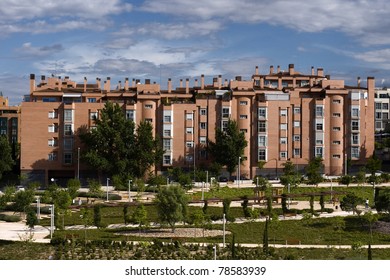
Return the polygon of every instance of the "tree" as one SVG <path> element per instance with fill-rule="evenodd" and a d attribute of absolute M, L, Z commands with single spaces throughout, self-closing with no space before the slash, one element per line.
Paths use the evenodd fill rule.
<path fill-rule="evenodd" d="M 263 240 L 263 251 L 266 256 L 269 254 L 269 248 L 268 244 L 269 246 L 268 239 L 268 232 L 269 218 L 266 218 L 265 227 L 264 225 Z"/>
<path fill-rule="evenodd" d="M 223 201 L 223 214 L 225 214 L 225 216 L 226 220 L 230 221 L 231 220 L 230 213 L 230 207 L 231 199 L 227 198 L 224 198 Z"/>
<path fill-rule="evenodd" d="M 228 120 L 227 127 L 223 130 L 217 127 L 216 131 L 215 142 L 209 141 L 209 149 L 210 153 L 217 163 L 221 164 L 222 166 L 226 166 L 227 170 L 231 175 L 235 170 L 238 164 L 239 158 L 243 155 L 245 147 L 247 147 L 247 142 L 244 133 L 239 130 L 237 122 L 233 120 Z M 241 162 L 245 159 L 241 158 Z"/>
<path fill-rule="evenodd" d="M 123 210 L 123 212 L 124 222 L 126 226 L 130 221 L 130 216 L 128 210 L 129 206 L 128 208 L 128 205 L 124 205 Z"/>
<path fill-rule="evenodd" d="M 67 213 L 68 215 L 68 210 L 72 202 L 72 199 L 70 195 L 67 191 L 60 189 L 59 189 L 56 194 L 54 199 L 55 211 L 61 215 L 62 217 L 62 225 L 61 227 L 63 230 L 64 226 L 64 217 Z"/>
<path fill-rule="evenodd" d="M 380 170 L 381 169 L 381 165 L 382 163 L 380 159 L 374 154 L 374 155 L 370 157 L 367 161 L 366 166 L 365 166 L 367 170 L 371 175 L 375 175 L 376 171 Z"/>
<path fill-rule="evenodd" d="M 367 211 L 363 216 L 363 218 L 368 224 L 370 232 L 370 245 L 372 242 L 372 231 L 373 225 L 377 220 L 378 222 L 378 216 L 374 214 L 370 211 Z"/>
<path fill-rule="evenodd" d="M 350 193 L 343 197 L 343 198 L 340 204 L 340 206 L 344 211 L 348 211 L 352 210 L 353 212 L 353 214 L 355 214 L 357 205 L 363 202 L 361 198 L 352 193 Z"/>
<path fill-rule="evenodd" d="M 359 186 L 363 185 L 366 181 L 366 173 L 365 168 L 361 168 L 355 177 L 355 179 Z"/>
<path fill-rule="evenodd" d="M 156 140 L 153 136 L 153 127 L 151 123 L 146 121 L 142 121 L 137 128 L 136 134 L 135 145 L 134 149 L 137 151 L 135 160 L 136 162 L 134 174 L 135 177 L 142 178 L 151 167 L 157 163 L 161 162 L 164 152 L 161 146 L 160 141 L 157 137 Z"/>
<path fill-rule="evenodd" d="M 139 204 L 133 213 L 132 218 L 135 223 L 138 224 L 140 232 L 142 227 L 147 225 L 147 212 L 143 204 Z"/>
<path fill-rule="evenodd" d="M 377 211 L 380 212 L 384 212 L 390 214 L 390 190 L 388 189 L 382 189 L 382 191 L 381 189 L 376 197 L 375 204 L 375 206 Z"/>
<path fill-rule="evenodd" d="M 93 210 L 94 210 L 94 214 L 93 219 L 94 224 L 97 228 L 101 228 L 102 224 L 101 218 L 102 220 L 101 213 L 101 205 L 99 204 L 95 204 Z"/>
<path fill-rule="evenodd" d="M 347 186 L 347 188 L 352 181 L 352 176 L 348 175 L 344 175 L 340 177 L 339 182 L 339 183 Z"/>
<path fill-rule="evenodd" d="M 12 148 L 6 136 L 7 135 L 0 135 L 0 180 L 5 172 L 11 171 L 15 163 L 12 157 Z"/>
<path fill-rule="evenodd" d="M 316 157 L 311 159 L 305 169 L 306 169 L 306 174 L 308 179 L 308 183 L 310 184 L 317 185 L 324 180 L 320 173 L 323 167 L 323 162 L 322 164 L 323 159 L 320 157 Z"/>
<path fill-rule="evenodd" d="M 103 195 L 103 191 L 101 187 L 101 185 L 98 181 L 94 180 L 88 180 L 89 196 L 96 197 L 101 197 Z"/>
<path fill-rule="evenodd" d="M 320 197 L 320 202 L 319 200 L 321 211 L 322 212 L 323 212 L 325 208 L 325 203 L 324 194 L 321 194 Z"/>
<path fill-rule="evenodd" d="M 187 214 L 187 198 L 182 188 L 178 186 L 173 185 L 168 187 L 162 187 L 156 196 L 156 202 L 158 213 L 159 219 L 163 222 L 168 223 L 171 228 L 173 233 L 175 230 L 175 226 L 177 222 L 184 221 Z"/>
<path fill-rule="evenodd" d="M 296 169 L 295 164 L 294 164 L 289 160 L 281 165 L 285 166 L 284 167 L 283 170 L 283 174 L 280 178 L 280 182 L 285 186 L 291 185 L 289 186 L 293 187 L 297 187 L 299 184 L 300 180 L 297 171 L 296 173 Z"/>
<path fill-rule="evenodd" d="M 72 200 L 76 198 L 78 195 L 79 190 L 81 186 L 80 180 L 78 179 L 69 179 L 67 182 L 67 190 Z"/>
<path fill-rule="evenodd" d="M 26 218 L 26 224 L 30 229 L 34 229 L 34 226 L 38 224 L 38 221 L 37 216 L 34 210 L 30 208 L 28 208 Z"/>
<path fill-rule="evenodd" d="M 32 191 L 26 190 L 24 191 L 19 191 L 15 193 L 14 200 L 14 207 L 15 211 L 21 212 L 25 212 L 27 207 L 34 201 L 34 194 Z"/>

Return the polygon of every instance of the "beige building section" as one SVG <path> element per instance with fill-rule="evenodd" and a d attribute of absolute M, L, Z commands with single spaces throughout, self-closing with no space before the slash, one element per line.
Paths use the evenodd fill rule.
<path fill-rule="evenodd" d="M 270 177 L 280 176 L 285 162 L 290 159 L 301 171 L 311 158 L 318 156 L 323 158 L 324 174 L 339 175 L 345 172 L 345 164 L 349 159 L 356 165 L 362 164 L 374 152 L 374 78 L 368 77 L 366 87 L 361 87 L 359 78 L 356 86 L 345 86 L 343 80 L 331 80 L 320 67 L 308 74 L 298 73 L 291 63 L 286 71 L 271 66 L 266 74 L 260 74 L 257 66 L 251 80 L 245 81 L 239 76 L 229 82 L 220 76 L 214 78 L 212 84 L 206 85 L 204 75 L 190 83 L 189 79 L 181 80 L 179 86 L 174 89 L 169 78 L 166 91 L 161 89 L 159 84 L 127 78 L 123 84 L 112 85 L 109 76 L 103 83 L 99 77 L 94 83 L 88 83 L 86 77 L 80 85 L 66 77 L 42 77 L 38 85 L 32 73 L 30 81 L 30 94 L 22 106 L 22 122 L 21 171 L 30 177 L 47 183 L 52 177 L 61 180 L 76 177 L 85 178 L 95 175 L 93 171 L 78 162 L 78 150 L 83 148 L 77 137 L 78 129 L 92 129 L 94 125 L 93 119 L 108 101 L 120 104 L 127 118 L 134 120 L 137 125 L 143 120 L 153 123 L 155 135 L 160 137 L 165 152 L 161 165 L 156 166 L 156 172 L 165 172 L 168 168 L 177 166 L 190 171 L 200 167 L 206 168 L 212 162 L 207 150 L 208 139 L 214 140 L 216 127 L 223 129 L 229 119 L 236 120 L 248 143 L 240 169 L 242 177 L 253 178 L 257 173 Z M 263 170 L 258 168 L 258 161 L 266 161 Z"/>

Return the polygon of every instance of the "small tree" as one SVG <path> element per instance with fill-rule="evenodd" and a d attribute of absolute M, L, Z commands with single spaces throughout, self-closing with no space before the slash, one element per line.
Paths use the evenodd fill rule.
<path fill-rule="evenodd" d="M 308 183 L 310 184 L 317 185 L 324 180 L 320 173 L 323 167 L 323 159 L 320 157 L 316 157 L 311 159 L 306 167 L 306 174 L 308 179 Z"/>
<path fill-rule="evenodd" d="M 95 226 L 98 228 L 101 228 L 102 224 L 101 219 L 102 219 L 101 214 L 101 205 L 99 204 L 95 204 L 93 209 L 94 211 L 93 221 Z"/>
<path fill-rule="evenodd" d="M 321 212 L 323 212 L 325 208 L 325 203 L 324 194 L 321 194 L 320 197 L 319 204 L 320 202 Z"/>
<path fill-rule="evenodd" d="M 348 175 L 344 175 L 340 177 L 339 182 L 339 183 L 347 186 L 347 188 L 352 181 L 352 176 Z"/>
<path fill-rule="evenodd" d="M 340 204 L 340 206 L 344 211 L 348 211 L 352 210 L 353 212 L 353 214 L 355 214 L 357 205 L 363 202 L 361 198 L 357 197 L 355 194 L 351 193 L 350 193 L 343 197 L 343 198 Z"/>
<path fill-rule="evenodd" d="M 96 180 L 90 179 L 92 180 L 88 180 L 89 196 L 94 197 L 102 197 L 103 193 L 103 191 L 101 187 L 101 184 Z"/>
<path fill-rule="evenodd" d="M 123 210 L 123 216 L 125 225 L 127 225 L 130 221 L 130 217 L 128 209 L 129 207 L 128 205 L 124 205 Z"/>
<path fill-rule="evenodd" d="M 78 195 L 79 190 L 81 186 L 80 180 L 76 179 L 69 179 L 67 182 L 67 189 L 70 196 L 72 200 L 76 198 Z"/>
<path fill-rule="evenodd" d="M 184 221 L 186 217 L 187 213 L 187 198 L 183 189 L 178 186 L 173 185 L 168 187 L 162 187 L 156 196 L 156 202 L 159 218 L 161 222 L 165 222 L 169 224 L 173 233 L 175 230 L 175 226 L 177 222 Z"/>
<path fill-rule="evenodd" d="M 380 170 L 381 169 L 381 165 L 382 163 L 380 159 L 374 154 L 374 155 L 370 157 L 367 161 L 366 166 L 365 166 L 367 170 L 371 175 L 375 175 L 376 171 Z"/>
<path fill-rule="evenodd" d="M 12 157 L 12 148 L 8 140 L 6 135 L 0 135 L 0 180 L 5 172 L 11 171 L 15 163 Z"/>
<path fill-rule="evenodd" d="M 30 208 L 27 211 L 26 220 L 26 224 L 30 229 L 34 229 L 34 226 L 38 224 L 38 221 L 37 216 L 34 210 Z"/>
<path fill-rule="evenodd" d="M 314 214 L 314 195 L 311 195 L 310 198 L 310 210 L 311 214 Z"/>
<path fill-rule="evenodd" d="M 147 224 L 147 212 L 143 204 L 139 204 L 136 208 L 132 216 L 133 221 L 139 226 L 139 231 L 141 231 L 142 227 L 146 226 Z"/>
<path fill-rule="evenodd" d="M 245 196 L 241 205 L 243 209 L 243 213 L 245 218 L 249 218 L 250 216 L 250 212 L 248 208 L 248 198 L 249 197 Z"/>

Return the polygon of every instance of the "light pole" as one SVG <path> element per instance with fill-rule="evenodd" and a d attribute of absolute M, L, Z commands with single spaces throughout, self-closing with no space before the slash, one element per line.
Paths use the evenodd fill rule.
<path fill-rule="evenodd" d="M 78 154 L 77 169 L 77 179 L 80 180 L 80 147 L 78 147 Z"/>
<path fill-rule="evenodd" d="M 128 190 L 129 202 L 133 201 L 131 199 L 131 186 L 132 180 L 129 180 L 128 183 Z"/>
<path fill-rule="evenodd" d="M 290 209 L 290 185 L 288 182 L 288 196 L 289 194 L 288 201 L 288 209 Z"/>
<path fill-rule="evenodd" d="M 36 200 L 37 202 L 37 219 L 40 220 L 40 196 L 38 196 Z"/>
<path fill-rule="evenodd" d="M 206 171 L 206 191 L 208 187 L 208 171 Z"/>
<path fill-rule="evenodd" d="M 237 176 L 238 183 L 238 187 L 240 187 L 240 169 L 241 157 L 239 157 L 238 160 L 238 178 Z"/>
<path fill-rule="evenodd" d="M 259 177 L 257 175 L 256 177 L 256 188 L 258 188 L 258 181 Z"/>
<path fill-rule="evenodd" d="M 223 217 L 223 246 L 225 249 L 225 231 L 226 217 L 225 219 L 226 216 L 224 212 Z"/>
<path fill-rule="evenodd" d="M 333 201 L 333 197 L 332 194 L 333 196 L 332 190 L 333 186 L 332 182 L 332 178 L 330 176 L 331 186 L 331 193 L 330 198 L 331 196 L 331 201 Z"/>
<path fill-rule="evenodd" d="M 213 246 L 214 254 L 214 260 L 216 260 L 216 245 Z"/>
<path fill-rule="evenodd" d="M 108 178 L 107 177 L 106 184 L 106 201 L 107 203 L 109 201 L 109 197 L 108 194 L 109 196 L 108 191 L 108 184 L 110 179 Z"/>
<path fill-rule="evenodd" d="M 204 198 L 204 190 L 205 182 L 202 182 L 202 195 L 201 199 L 203 202 Z"/>
<path fill-rule="evenodd" d="M 344 166 L 345 164 L 344 171 L 344 175 L 347 175 L 347 153 L 345 153 L 344 162 L 345 160 Z"/>
<path fill-rule="evenodd" d="M 53 234 L 54 230 L 54 204 L 53 204 L 49 207 L 51 215 L 50 216 L 51 220 L 50 231 L 50 238 L 52 239 Z"/>

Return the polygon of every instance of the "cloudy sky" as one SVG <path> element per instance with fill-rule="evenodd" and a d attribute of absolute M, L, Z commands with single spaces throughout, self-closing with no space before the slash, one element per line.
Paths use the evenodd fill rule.
<path fill-rule="evenodd" d="M 249 80 L 257 65 L 262 73 L 269 72 L 269 65 L 280 66 L 282 70 L 288 68 L 288 64 L 293 63 L 298 71 L 309 73 L 312 66 L 324 68 L 325 73 L 336 79 L 345 79 L 347 84 L 355 85 L 358 75 L 364 81 L 367 76 L 375 76 L 377 86 L 390 86 L 390 2 L 386 0 L 281 0 L 119 0 L 0 0 L 0 89 L 13 105 L 21 102 L 24 94 L 28 94 L 29 74 L 67 76 L 81 83 L 84 76 L 92 83 L 98 76 L 104 80 L 109 76 L 114 83 L 127 77 L 131 79 L 152 79 L 165 88 L 169 77 L 177 87 L 180 78 L 199 78 L 202 73 L 209 79 L 218 75 L 228 79 L 240 75 Z"/>

